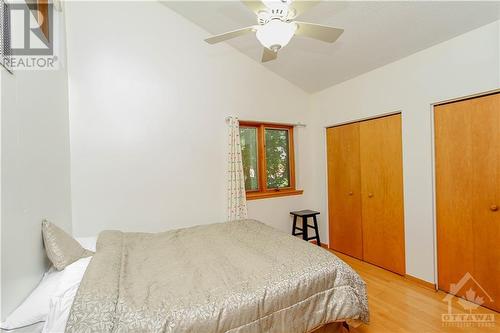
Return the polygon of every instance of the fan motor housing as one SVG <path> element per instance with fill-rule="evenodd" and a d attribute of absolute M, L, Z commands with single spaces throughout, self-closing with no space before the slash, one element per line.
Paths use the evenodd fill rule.
<path fill-rule="evenodd" d="M 282 21 L 286 21 L 290 20 L 293 16 L 291 18 L 289 14 L 293 14 L 294 11 L 293 9 L 288 9 L 290 8 L 286 5 L 280 5 L 282 6 L 277 6 L 272 8 L 268 8 L 265 10 L 260 11 L 257 15 L 258 24 L 260 25 L 264 25 L 270 21 L 274 19 L 278 19 Z"/>

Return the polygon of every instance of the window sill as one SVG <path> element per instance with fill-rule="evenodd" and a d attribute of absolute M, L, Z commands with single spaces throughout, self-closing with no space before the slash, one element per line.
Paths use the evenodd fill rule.
<path fill-rule="evenodd" d="M 246 199 L 249 200 L 253 200 L 269 198 L 288 196 L 299 195 L 303 194 L 303 190 L 282 190 L 278 191 L 256 192 L 252 192 L 246 193 Z"/>

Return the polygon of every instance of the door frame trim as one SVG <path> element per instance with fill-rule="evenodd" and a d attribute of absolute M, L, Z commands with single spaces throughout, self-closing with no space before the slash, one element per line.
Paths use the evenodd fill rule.
<path fill-rule="evenodd" d="M 430 104 L 431 137 L 431 160 L 432 182 L 432 191 L 433 231 L 434 259 L 434 273 L 435 287 L 436 291 L 439 290 L 438 277 L 439 272 L 438 271 L 437 234 L 437 213 L 436 190 L 437 192 L 436 184 L 435 143 L 435 107 L 440 105 L 447 104 L 490 95 L 500 93 L 500 88 L 472 94 L 436 102 Z"/>

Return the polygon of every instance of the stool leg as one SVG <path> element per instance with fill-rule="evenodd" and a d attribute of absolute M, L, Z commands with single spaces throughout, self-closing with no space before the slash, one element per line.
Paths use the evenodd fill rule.
<path fill-rule="evenodd" d="M 293 222 L 292 235 L 294 235 L 295 237 L 296 233 L 296 227 L 297 217 L 295 214 L 293 217 Z"/>
<path fill-rule="evenodd" d="M 303 239 L 307 241 L 308 237 L 308 229 L 307 218 L 308 217 L 304 216 L 302 218 L 303 223 L 302 227 L 303 235 L 302 233 Z"/>
<path fill-rule="evenodd" d="M 316 237 L 317 245 L 321 247 L 321 245 L 319 233 L 317 221 L 316 215 L 314 215 L 313 218 L 315 231 L 316 233 Z"/>

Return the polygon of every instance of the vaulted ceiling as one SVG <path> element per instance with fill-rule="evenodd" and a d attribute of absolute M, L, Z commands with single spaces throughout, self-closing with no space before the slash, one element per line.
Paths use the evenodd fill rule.
<path fill-rule="evenodd" d="M 292 40 L 286 47 L 280 50 L 278 59 L 262 65 L 299 87 L 308 92 L 316 92 L 444 41 L 499 19 L 500 15 L 500 2 L 457 1 L 416 1 L 388 2 L 370 1 L 366 2 L 350 1 L 322 1 L 301 16 L 299 20 L 335 26 L 346 30 L 334 45 L 296 36 Z M 256 24 L 256 15 L 239 1 L 165 1 L 164 4 L 207 31 L 207 37 L 211 34 L 217 34 Z M 253 33 L 230 40 L 226 42 L 252 59 L 260 63 L 263 49 Z"/>

